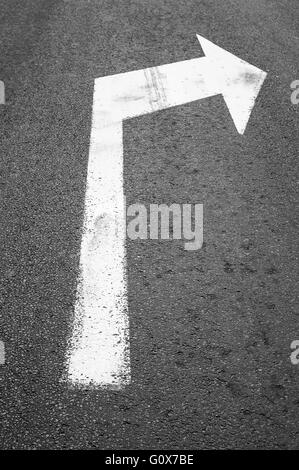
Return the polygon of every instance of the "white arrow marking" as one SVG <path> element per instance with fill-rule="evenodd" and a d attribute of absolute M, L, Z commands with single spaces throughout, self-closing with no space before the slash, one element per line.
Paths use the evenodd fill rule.
<path fill-rule="evenodd" d="M 123 179 L 123 148 L 122 129 L 124 120 L 219 94 L 222 94 L 239 133 L 243 135 L 256 98 L 266 76 L 265 72 L 243 61 L 200 36 L 197 36 L 205 53 L 206 57 L 95 79 L 91 140 L 89 156 L 84 223 L 81 250 L 80 269 L 75 310 L 74 328 L 68 356 L 68 376 L 71 383 L 81 385 L 95 385 L 120 387 L 130 382 L 129 335 L 129 327 L 126 288 L 125 257 L 125 225 Z"/>

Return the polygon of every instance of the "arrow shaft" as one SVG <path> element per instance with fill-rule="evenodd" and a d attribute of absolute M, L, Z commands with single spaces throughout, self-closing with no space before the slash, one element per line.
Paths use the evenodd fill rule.
<path fill-rule="evenodd" d="M 84 225 L 81 245 L 80 266 L 80 275 L 78 280 L 73 332 L 70 344 L 70 353 L 68 359 L 68 377 L 73 384 L 111 386 L 117 388 L 130 382 L 129 335 L 125 261 L 125 208 L 123 190 L 123 157 L 122 122 L 117 122 L 100 129 L 93 125 L 91 135 L 85 204 Z M 93 124 L 98 120 L 94 114 Z"/>
<path fill-rule="evenodd" d="M 214 68 L 208 58 L 204 57 L 145 69 L 101 78 L 95 81 L 95 105 L 98 110 L 97 113 L 102 115 L 104 121 L 123 120 L 169 108 L 212 96 L 220 93 L 218 78 L 214 72 Z"/>
<path fill-rule="evenodd" d="M 69 379 L 74 383 L 120 386 L 130 382 L 129 337 L 129 325 L 127 301 L 125 263 L 125 228 L 123 178 L 123 120 L 204 98 L 218 93 L 218 89 L 211 78 L 212 70 L 206 57 L 102 78 L 95 80 L 92 127 L 85 202 L 84 226 L 81 246 L 80 271 L 75 308 L 75 322 L 71 341 L 68 368 Z"/>

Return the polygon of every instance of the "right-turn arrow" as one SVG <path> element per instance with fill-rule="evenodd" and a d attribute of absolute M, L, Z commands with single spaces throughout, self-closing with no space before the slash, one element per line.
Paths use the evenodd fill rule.
<path fill-rule="evenodd" d="M 81 248 L 80 268 L 75 309 L 75 321 L 68 359 L 68 377 L 72 383 L 80 385 L 110 385 L 118 387 L 130 382 L 130 371 L 127 296 L 125 268 L 125 226 L 123 180 L 123 148 L 122 129 L 124 120 L 212 96 L 222 94 L 239 134 L 244 133 L 256 98 L 266 76 L 265 72 L 247 63 L 200 36 L 197 36 L 205 54 L 205 57 L 95 79 L 91 141 L 88 168 L 84 225 Z"/>

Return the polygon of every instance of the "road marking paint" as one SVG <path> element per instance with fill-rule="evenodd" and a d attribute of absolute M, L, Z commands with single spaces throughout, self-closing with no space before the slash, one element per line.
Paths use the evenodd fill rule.
<path fill-rule="evenodd" d="M 72 384 L 86 386 L 110 386 L 120 388 L 131 381 L 129 349 L 129 324 L 126 285 L 125 246 L 125 220 L 123 182 L 123 121 L 127 119 L 220 94 L 222 94 L 239 133 L 243 134 L 266 73 L 231 54 L 203 38 L 197 36 L 205 53 L 205 57 L 95 79 L 92 124 L 85 205 L 84 225 L 82 238 L 80 264 L 80 274 L 78 282 L 73 331 L 69 346 L 67 363 L 68 379 Z"/>

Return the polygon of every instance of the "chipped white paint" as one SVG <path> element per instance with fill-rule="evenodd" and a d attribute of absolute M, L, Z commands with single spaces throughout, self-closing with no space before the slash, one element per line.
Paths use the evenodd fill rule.
<path fill-rule="evenodd" d="M 239 134 L 244 132 L 256 98 L 266 76 L 264 72 L 229 53 L 203 38 L 198 36 L 206 57 L 95 79 L 91 140 L 89 157 L 85 209 L 84 229 L 82 238 L 80 268 L 80 277 L 78 283 L 73 333 L 68 356 L 68 378 L 72 384 L 87 386 L 111 386 L 120 387 L 130 382 L 129 329 L 126 287 L 125 260 L 125 226 L 123 180 L 123 151 L 122 128 L 124 120 L 219 94 L 222 94 Z"/>

